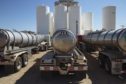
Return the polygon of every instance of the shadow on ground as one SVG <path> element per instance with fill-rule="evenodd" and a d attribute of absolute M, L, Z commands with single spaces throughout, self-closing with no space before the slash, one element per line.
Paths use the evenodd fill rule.
<path fill-rule="evenodd" d="M 17 72 L 14 71 L 14 66 L 10 65 L 5 65 L 7 66 L 1 65 L 0 66 L 0 78 L 9 76 L 10 75 L 17 73 Z M 23 66 L 22 70 L 24 68 Z M 36 54 L 37 54 L 37 53 L 36 52 Z M 34 54 L 33 53 L 33 55 L 34 55 Z M 19 70 L 19 72 L 20 72 L 20 71 Z"/>
<path fill-rule="evenodd" d="M 19 79 L 16 82 L 16 84 L 126 84 L 126 80 L 122 79 L 121 80 L 118 76 L 114 76 L 109 74 L 99 67 L 97 59 L 97 57 L 95 57 L 87 53 L 84 53 L 88 60 L 88 63 L 89 69 L 86 76 L 82 76 L 81 74 L 74 75 L 70 75 L 62 76 L 57 73 L 52 74 L 48 74 L 46 77 L 42 76 L 41 72 L 39 70 L 39 63 L 40 59 L 35 60 L 36 63 Z M 49 55 L 53 52 L 50 52 L 46 54 L 43 56 L 48 55 Z M 1 74 L 1 70 L 0 72 Z"/>
<path fill-rule="evenodd" d="M 13 66 L 0 66 L 0 78 L 8 76 L 14 73 L 14 71 Z"/>
<path fill-rule="evenodd" d="M 100 68 L 98 62 L 96 54 L 97 55 L 96 53 L 92 53 L 90 54 L 86 52 L 84 52 L 85 55 L 88 60 L 88 64 L 89 68 L 87 75 L 88 74 L 90 78 L 93 82 L 93 84 L 126 84 L 126 80 L 124 79 L 120 79 L 119 76 L 110 74 L 105 71 L 104 69 Z"/>
<path fill-rule="evenodd" d="M 40 71 L 39 70 L 39 63 L 40 59 L 37 59 L 36 62 L 36 64 L 31 67 L 19 80 L 17 80 L 16 84 L 80 84 L 80 81 L 85 78 L 87 78 L 80 75 L 82 74 L 73 75 L 70 75 L 62 76 L 57 73 L 50 74 L 50 72 L 46 77 L 45 79 L 44 75 L 43 77 Z M 45 55 L 48 55 L 52 53 L 53 52 L 50 52 Z"/>

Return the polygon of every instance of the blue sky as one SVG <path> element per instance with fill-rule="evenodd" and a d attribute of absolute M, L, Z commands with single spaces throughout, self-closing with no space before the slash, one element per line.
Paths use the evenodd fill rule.
<path fill-rule="evenodd" d="M 0 0 L 0 28 L 12 29 L 21 30 L 27 30 L 36 31 L 36 8 L 37 6 L 42 4 L 50 6 L 52 12 L 54 9 L 54 1 L 56 0 Z M 126 27 L 126 20 L 125 22 L 126 14 L 126 0 L 77 0 L 79 1 L 81 6 L 82 6 L 82 12 L 92 12 L 93 14 L 93 28 L 94 30 L 99 29 L 101 29 L 102 25 L 102 8 L 106 6 L 112 5 L 113 6 L 117 6 L 117 25 L 116 23 L 117 28 L 120 28 L 120 25 L 125 25 Z"/>

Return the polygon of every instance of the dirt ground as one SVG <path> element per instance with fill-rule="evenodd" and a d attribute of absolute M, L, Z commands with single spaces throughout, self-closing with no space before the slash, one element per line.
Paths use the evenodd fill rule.
<path fill-rule="evenodd" d="M 6 73 L 6 72 L 3 68 L 2 66 L 0 69 L 0 84 L 126 84 L 126 81 L 124 77 L 120 76 L 114 76 L 109 74 L 102 69 L 98 66 L 97 58 L 98 57 L 93 54 L 92 55 L 88 54 L 85 54 L 88 60 L 88 64 L 89 68 L 88 72 L 87 72 L 85 77 L 82 77 L 81 74 L 73 75 L 62 76 L 57 73 L 52 74 L 48 74 L 46 78 L 41 76 L 42 75 L 39 70 L 39 61 L 42 56 L 48 52 L 41 52 L 38 54 L 33 55 L 29 61 L 29 62 L 28 66 L 25 67 L 20 70 L 19 72 L 11 74 Z"/>

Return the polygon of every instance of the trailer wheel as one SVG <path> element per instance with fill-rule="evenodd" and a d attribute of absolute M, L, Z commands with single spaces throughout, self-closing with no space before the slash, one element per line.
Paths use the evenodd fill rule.
<path fill-rule="evenodd" d="M 47 45 L 43 45 L 43 51 L 47 51 Z"/>
<path fill-rule="evenodd" d="M 105 70 L 109 73 L 111 73 L 111 63 L 109 59 L 107 57 L 104 64 Z"/>
<path fill-rule="evenodd" d="M 23 54 L 22 59 L 22 66 L 25 67 L 28 63 L 28 55 L 27 54 Z"/>
<path fill-rule="evenodd" d="M 38 48 L 34 48 L 33 50 L 32 48 L 32 54 L 35 54 L 39 53 L 39 49 Z"/>
<path fill-rule="evenodd" d="M 47 44 L 45 47 L 45 51 L 49 50 L 48 49 Z"/>
<path fill-rule="evenodd" d="M 22 67 L 22 61 L 21 57 L 17 57 L 17 58 L 14 64 L 14 68 L 15 72 L 19 71 Z"/>
<path fill-rule="evenodd" d="M 104 61 L 102 57 L 100 56 L 99 55 L 98 60 L 99 65 L 102 69 L 104 66 Z"/>

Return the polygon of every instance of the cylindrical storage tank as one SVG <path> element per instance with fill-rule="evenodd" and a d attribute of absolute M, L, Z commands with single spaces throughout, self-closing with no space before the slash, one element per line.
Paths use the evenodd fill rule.
<path fill-rule="evenodd" d="M 21 35 L 20 32 L 14 31 L 13 32 L 9 30 L 4 30 L 3 29 L 4 33 L 6 33 L 8 39 L 8 43 L 11 45 L 13 45 L 17 46 L 17 45 L 22 43 L 22 39 L 23 40 Z"/>
<path fill-rule="evenodd" d="M 62 29 L 67 29 L 67 7 L 61 4 L 60 5 L 56 5 L 55 7 L 54 20 L 55 31 Z"/>
<path fill-rule="evenodd" d="M 83 35 L 82 40 L 83 42 L 87 43 L 91 43 L 91 39 L 92 35 L 90 32 L 88 35 Z"/>
<path fill-rule="evenodd" d="M 29 40 L 29 38 L 27 34 L 22 32 L 20 32 L 21 35 L 23 39 L 21 44 L 19 45 L 22 47 L 28 46 Z"/>
<path fill-rule="evenodd" d="M 28 34 L 26 33 L 29 39 L 28 43 L 28 47 L 29 46 L 33 45 L 33 38 L 32 34 Z"/>
<path fill-rule="evenodd" d="M 8 41 L 10 45 L 13 44 L 14 44 L 15 37 L 14 36 L 13 32 L 8 30 L 4 30 L 4 33 L 7 35 Z"/>
<path fill-rule="evenodd" d="M 119 36 L 117 35 L 123 31 L 123 29 L 119 29 L 117 30 L 116 30 L 114 35 L 113 36 L 112 40 L 113 44 L 117 44 L 118 39 Z M 124 30 L 125 30 L 125 29 L 124 28 Z M 117 45 L 117 46 L 118 46 L 119 45 Z"/>
<path fill-rule="evenodd" d="M 82 26 L 84 30 L 82 31 L 84 31 L 84 35 L 86 35 L 90 32 L 92 31 L 92 13 L 90 12 L 86 12 L 88 13 L 84 13 L 82 16 L 83 20 L 82 21 Z"/>
<path fill-rule="evenodd" d="M 8 43 L 9 39 L 7 34 L 4 30 L 0 29 L 0 48 L 4 47 L 7 43 Z"/>
<path fill-rule="evenodd" d="M 97 31 L 99 32 L 92 33 L 90 38 L 90 42 L 93 44 L 97 44 L 98 43 L 98 39 L 100 35 L 102 32 L 103 31 Z"/>
<path fill-rule="evenodd" d="M 37 42 L 37 38 L 35 34 L 32 34 L 33 40 L 33 44 L 34 46 Z"/>
<path fill-rule="evenodd" d="M 105 31 L 101 33 L 96 32 L 88 34 L 85 38 L 83 38 L 85 42 L 86 42 L 93 45 L 107 46 L 111 46 L 120 48 L 121 50 L 126 51 L 126 29 L 117 29 L 119 30 Z M 90 42 L 89 40 L 90 38 Z"/>
<path fill-rule="evenodd" d="M 99 35 L 98 42 L 99 46 L 100 45 L 104 44 L 104 41 L 105 37 L 109 31 L 105 31 L 103 32 Z"/>
<path fill-rule="evenodd" d="M 15 45 L 16 46 L 20 44 L 22 44 L 23 39 L 20 33 L 21 32 L 16 32 L 18 31 L 14 32 L 13 33 L 14 37 Z"/>
<path fill-rule="evenodd" d="M 107 32 L 107 33 L 104 38 L 105 42 L 104 40 L 104 44 L 108 44 L 106 45 L 112 44 L 112 41 L 113 35 L 115 31 L 116 30 L 114 30 Z"/>
<path fill-rule="evenodd" d="M 50 21 L 49 25 L 50 23 L 49 27 L 50 25 L 49 30 L 49 34 L 52 36 L 55 30 L 54 27 L 54 17 L 53 13 L 50 13 L 49 15 Z"/>
<path fill-rule="evenodd" d="M 68 53 L 72 50 L 73 50 L 76 45 L 77 40 L 74 34 L 69 30 L 59 30 L 55 32 L 52 38 L 52 45 L 56 53 Z"/>
<path fill-rule="evenodd" d="M 81 7 L 78 5 L 73 5 L 69 7 L 69 12 L 68 10 L 69 13 L 68 18 L 69 16 L 68 22 L 69 20 L 69 24 L 67 25 L 69 25 L 69 29 L 76 35 L 80 35 L 81 33 L 80 34 L 81 30 L 80 28 L 82 28 L 80 26 L 81 22 L 80 24 L 81 16 Z"/>
<path fill-rule="evenodd" d="M 0 29 L 0 48 L 3 48 L 8 45 L 9 47 L 9 45 L 12 46 L 25 47 L 32 46 L 36 45 L 40 43 L 44 40 L 44 36 L 42 35 L 38 35 L 27 33 L 15 31 L 6 30 Z"/>
<path fill-rule="evenodd" d="M 37 9 L 37 33 L 40 34 L 48 34 L 49 32 L 49 26 L 50 26 L 49 22 L 49 18 L 50 8 L 47 6 L 41 5 L 43 6 L 38 6 Z"/>
<path fill-rule="evenodd" d="M 37 39 L 37 44 L 41 43 L 45 38 L 45 36 L 43 35 L 36 35 Z"/>
<path fill-rule="evenodd" d="M 126 51 L 126 29 L 120 29 L 114 32 L 116 33 L 113 35 L 112 41 L 115 46 L 117 46 L 121 49 L 125 51 Z"/>
<path fill-rule="evenodd" d="M 103 16 L 103 21 L 102 26 L 103 30 L 108 30 L 106 31 L 110 30 L 114 30 L 116 27 L 115 28 L 116 24 L 116 7 L 114 6 L 106 6 L 108 7 L 104 7 L 103 10 L 103 14 L 102 18 Z"/>

